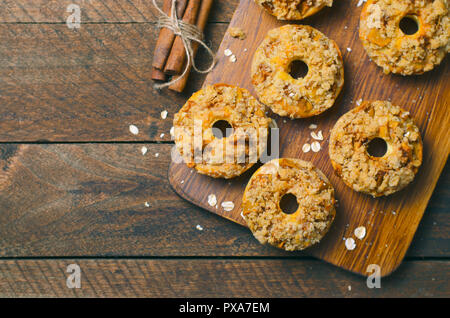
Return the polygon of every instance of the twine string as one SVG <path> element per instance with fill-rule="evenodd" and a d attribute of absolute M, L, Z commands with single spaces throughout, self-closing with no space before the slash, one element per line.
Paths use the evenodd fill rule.
<path fill-rule="evenodd" d="M 171 86 L 186 76 L 191 66 L 196 72 L 203 74 L 209 73 L 214 68 L 216 61 L 214 53 L 203 40 L 203 32 L 195 25 L 186 23 L 177 17 L 176 8 L 176 4 L 177 0 L 172 0 L 172 4 L 170 16 L 169 16 L 157 5 L 156 0 L 152 0 L 154 6 L 160 14 L 157 23 L 157 28 L 169 28 L 175 35 L 180 37 L 184 46 L 187 59 L 185 67 L 181 75 L 176 77 L 172 77 L 171 81 L 164 83 L 154 85 L 155 89 L 160 89 Z M 203 47 L 211 58 L 211 63 L 206 69 L 202 70 L 198 68 L 195 62 L 193 49 L 192 45 L 194 41 Z"/>

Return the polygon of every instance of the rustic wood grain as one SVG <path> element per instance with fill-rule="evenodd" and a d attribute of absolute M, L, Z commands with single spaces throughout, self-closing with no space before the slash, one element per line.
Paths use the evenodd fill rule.
<path fill-rule="evenodd" d="M 69 259 L 65 260 L 0 260 L 0 297 L 159 297 L 318 297 L 450 297 L 450 290 L 447 280 L 448 261 L 406 261 L 394 276 L 381 280 L 381 289 L 368 289 L 364 278 L 334 268 L 318 261 L 280 260 L 185 260 L 181 259 L 167 260 L 90 260 Z M 71 264 L 78 264 L 81 270 L 81 289 L 67 289 L 66 281 L 68 276 L 67 267 Z"/>
<path fill-rule="evenodd" d="M 446 79 L 449 73 L 449 65 L 446 60 L 434 70 L 422 76 L 406 77 L 383 74 L 380 68 L 369 60 L 358 38 L 358 32 L 360 8 L 350 7 L 342 1 L 303 22 L 314 26 L 336 41 L 344 56 L 346 82 L 343 92 L 333 108 L 320 116 L 302 120 L 292 120 L 275 117 L 280 129 L 280 157 L 292 157 L 310 160 L 328 176 L 335 188 L 339 205 L 335 222 L 330 232 L 320 244 L 309 249 L 308 253 L 333 264 L 364 275 L 367 264 L 381 264 L 383 275 L 388 275 L 399 266 L 409 246 L 449 154 L 450 144 L 446 129 L 450 124 L 450 115 L 447 111 L 450 98 L 450 82 Z M 421 131 L 424 141 L 424 161 L 414 183 L 403 191 L 385 198 L 374 199 L 351 190 L 334 174 L 328 156 L 328 145 L 329 131 L 340 116 L 354 107 L 358 99 L 369 100 L 388 100 L 410 111 Z M 220 58 L 217 66 L 207 77 L 204 85 L 221 82 L 237 85 L 253 91 L 249 73 L 253 53 L 270 29 L 283 24 L 264 12 L 251 0 L 242 0 L 230 24 L 244 29 L 247 34 L 247 41 L 237 40 L 226 34 L 217 54 Z M 212 212 L 244 225 L 240 209 L 242 194 L 251 171 L 231 181 L 217 180 L 194 173 L 183 164 L 172 164 L 169 175 L 170 181 L 176 191 L 186 199 Z M 300 146 L 311 141 L 309 126 L 312 122 L 318 125 L 324 136 L 321 152 L 304 154 Z M 347 251 L 343 239 L 352 236 L 355 228 L 362 225 L 367 227 L 367 235 L 363 241 L 357 241 L 357 248 L 353 251 Z M 207 195 L 214 192 L 219 201 L 233 201 L 235 205 L 234 211 L 226 212 L 219 205 L 218 209 L 207 204 Z M 231 49 L 237 57 L 237 62 L 233 64 L 223 55 L 224 49 Z M 181 185 L 180 179 L 187 180 Z M 236 70 L 249 70 L 244 72 Z"/>
<path fill-rule="evenodd" d="M 185 94 L 174 93 L 169 91 L 159 92 L 153 89 L 151 78 L 151 55 L 158 31 L 150 24 L 95 24 L 85 25 L 78 31 L 74 31 L 61 24 L 0 24 L 0 105 L 0 142 L 19 141 L 122 141 L 147 140 L 151 141 L 168 140 L 168 133 L 172 125 L 172 116 L 182 105 L 191 91 L 199 88 L 203 77 L 193 73 Z M 226 25 L 217 24 L 207 30 L 207 38 L 213 40 L 213 49 L 217 49 L 219 42 L 225 31 Z M 130 124 L 140 127 L 141 134 L 134 136 L 127 131 Z M 162 122 L 160 114 L 163 110 L 169 110 L 169 118 Z M 204 67 L 204 52 L 200 49 L 199 62 Z M 165 138 L 160 138 L 160 133 L 165 133 Z"/>
<path fill-rule="evenodd" d="M 0 2 L 0 23 L 60 23 L 65 22 L 70 14 L 67 11 L 67 7 L 71 4 L 79 5 L 82 15 L 81 23 L 142 23 L 155 22 L 155 17 L 157 12 L 153 7 L 151 0 L 107 0 L 97 1 L 75 0 L 5 0 Z M 214 5 L 210 20 L 212 22 L 229 22 L 238 3 L 238 0 L 217 0 Z M 162 1 L 157 2 L 162 6 Z"/>
<path fill-rule="evenodd" d="M 0 145 L 0 257 L 61 257 L 88 256 L 92 257 L 149 256 L 161 257 L 170 256 L 215 256 L 304 257 L 303 253 L 289 253 L 258 243 L 247 229 L 232 223 L 186 202 L 172 191 L 167 179 L 167 171 L 170 161 L 171 144 L 68 144 L 38 145 L 6 144 Z M 409 257 L 447 257 L 450 253 L 450 227 L 447 208 L 450 168 L 442 177 L 439 189 L 431 202 L 415 242 L 408 253 Z M 143 146 L 148 147 L 145 156 L 140 152 Z M 196 230 L 196 225 L 202 225 L 203 231 Z"/>

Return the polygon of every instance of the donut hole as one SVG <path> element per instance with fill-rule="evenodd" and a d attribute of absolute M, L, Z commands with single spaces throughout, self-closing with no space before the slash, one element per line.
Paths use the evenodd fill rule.
<path fill-rule="evenodd" d="M 367 151 L 370 156 L 375 157 L 382 157 L 386 154 L 388 146 L 385 140 L 381 138 L 377 137 L 369 141 L 367 145 Z"/>
<path fill-rule="evenodd" d="M 307 64 L 304 62 L 300 60 L 294 60 L 289 64 L 288 68 L 288 72 L 292 78 L 296 79 L 300 79 L 304 77 L 308 74 L 309 69 Z"/>
<path fill-rule="evenodd" d="M 416 18 L 412 16 L 404 16 L 400 21 L 399 26 L 401 31 L 406 35 L 412 35 L 418 32 L 419 28 L 419 24 L 418 23 L 417 18 Z"/>
<path fill-rule="evenodd" d="M 297 197 L 290 193 L 286 193 L 288 194 L 283 195 L 279 203 L 279 205 L 283 213 L 287 214 L 291 214 L 295 213 L 298 209 L 299 205 L 297 201 Z"/>
<path fill-rule="evenodd" d="M 225 138 L 229 137 L 232 133 L 233 129 L 231 124 L 228 121 L 224 120 L 218 120 L 213 124 L 212 129 L 213 136 L 219 139 Z"/>

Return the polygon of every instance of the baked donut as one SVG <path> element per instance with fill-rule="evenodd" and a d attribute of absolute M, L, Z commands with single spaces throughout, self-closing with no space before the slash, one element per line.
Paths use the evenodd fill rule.
<path fill-rule="evenodd" d="M 403 75 L 421 74 L 432 69 L 442 61 L 450 48 L 450 25 L 448 0 L 368 0 L 361 13 L 359 35 L 370 58 L 387 74 L 391 72 Z"/>
<path fill-rule="evenodd" d="M 208 86 L 192 95 L 186 103 L 174 117 L 174 137 L 177 149 L 184 161 L 189 167 L 194 168 L 200 173 L 217 178 L 230 178 L 240 175 L 254 164 L 265 149 L 267 144 L 268 129 L 271 119 L 266 116 L 264 106 L 259 103 L 247 90 L 229 85 L 223 84 Z M 215 126 L 222 123 L 229 126 L 223 135 L 214 134 L 224 128 Z M 212 128 L 217 128 L 216 132 Z"/>
<path fill-rule="evenodd" d="M 356 191 L 367 193 L 374 197 L 385 196 L 400 190 L 410 183 L 414 178 L 422 162 L 422 142 L 418 127 L 414 123 L 407 112 L 387 101 L 366 101 L 356 108 L 343 115 L 337 122 L 331 132 L 329 147 L 329 155 L 333 166 L 336 172 L 350 188 Z M 381 142 L 381 148 L 385 147 L 381 153 L 377 154 L 371 153 L 370 147 L 376 142 Z"/>
<path fill-rule="evenodd" d="M 319 11 L 325 6 L 332 7 L 333 0 L 255 0 L 256 3 L 264 8 L 268 12 L 279 20 L 300 20 L 307 17 L 312 15 Z"/>
<path fill-rule="evenodd" d="M 335 217 L 335 206 L 334 189 L 324 174 L 310 163 L 297 159 L 289 159 L 284 158 L 273 160 L 263 165 L 253 174 L 246 187 L 243 197 L 243 215 L 250 229 L 257 240 L 263 244 L 268 243 L 274 246 L 288 251 L 301 250 L 319 242 L 329 229 Z M 283 197 L 288 194 L 295 195 L 298 205 L 297 210 L 292 214 L 285 214 L 279 204 Z"/>
<path fill-rule="evenodd" d="M 285 25 L 285 26 L 271 30 L 258 48 L 254 56 L 251 71 L 253 84 L 261 102 L 270 107 L 272 111 L 282 116 L 288 116 L 292 118 L 299 118 L 310 117 L 322 113 L 333 105 L 344 84 L 344 72 L 343 63 L 340 51 L 335 42 L 329 39 L 319 31 L 309 26 L 303 25 Z M 296 78 L 290 75 L 294 63 L 299 61 L 305 63 L 307 67 L 307 73 L 304 77 Z"/>

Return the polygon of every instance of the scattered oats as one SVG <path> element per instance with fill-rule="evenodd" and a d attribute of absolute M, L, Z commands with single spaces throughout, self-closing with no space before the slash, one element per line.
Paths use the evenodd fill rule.
<path fill-rule="evenodd" d="M 215 206 L 217 204 L 217 200 L 215 195 L 214 194 L 210 194 L 209 196 L 208 194 L 208 204 L 211 206 Z"/>
<path fill-rule="evenodd" d="M 170 134 L 173 138 L 174 136 L 174 127 L 172 126 L 170 130 Z"/>
<path fill-rule="evenodd" d="M 240 214 L 241 216 L 245 221 L 245 215 L 244 217 L 243 212 L 242 210 Z"/>
<path fill-rule="evenodd" d="M 145 205 L 146 207 L 150 207 L 150 204 L 147 202 L 145 202 Z"/>
<path fill-rule="evenodd" d="M 246 48 L 245 47 L 243 51 L 246 52 L 249 50 Z"/>
<path fill-rule="evenodd" d="M 235 63 L 237 60 L 236 56 L 234 55 L 235 54 L 231 55 L 229 60 L 231 61 L 229 62 Z"/>
<path fill-rule="evenodd" d="M 391 213 L 394 215 L 396 215 L 396 211 L 393 210 Z"/>
<path fill-rule="evenodd" d="M 142 156 L 143 155 L 145 155 L 146 154 L 148 150 L 146 146 L 143 146 L 141 149 Z"/>
<path fill-rule="evenodd" d="M 229 28 L 228 32 L 233 38 L 237 38 L 241 40 L 244 40 L 246 38 L 246 34 L 243 29 L 242 29 L 238 27 L 233 27 Z"/>
<path fill-rule="evenodd" d="M 317 125 L 315 124 L 311 124 L 310 126 L 309 124 L 309 129 L 313 129 L 311 130 L 317 129 Z"/>
<path fill-rule="evenodd" d="M 161 117 L 162 119 L 166 119 L 168 114 L 169 113 L 165 110 L 161 112 Z"/>
<path fill-rule="evenodd" d="M 313 152 L 319 152 L 321 149 L 320 143 L 316 141 L 315 141 L 311 144 L 311 148 Z"/>
<path fill-rule="evenodd" d="M 350 52 L 353 50 L 349 47 L 347 47 L 347 51 Z"/>
<path fill-rule="evenodd" d="M 344 26 L 344 29 L 348 29 L 348 26 Z"/>
<path fill-rule="evenodd" d="M 411 101 L 414 103 L 416 103 L 416 100 L 414 99 Z"/>
<path fill-rule="evenodd" d="M 316 140 L 323 140 L 323 136 L 322 131 L 320 131 L 316 134 L 315 132 L 311 132 L 311 137 Z"/>
<path fill-rule="evenodd" d="M 302 148 L 302 150 L 304 153 L 308 153 L 311 149 L 311 145 L 309 143 L 305 143 Z"/>
<path fill-rule="evenodd" d="M 182 181 L 179 183 L 184 184 L 184 180 L 180 180 Z"/>
<path fill-rule="evenodd" d="M 359 107 L 361 105 L 362 101 L 362 99 L 360 99 L 356 101 L 356 103 Z"/>
<path fill-rule="evenodd" d="M 137 135 L 139 132 L 138 126 L 137 128 L 135 125 L 130 125 L 129 128 L 130 132 L 135 135 Z"/>
<path fill-rule="evenodd" d="M 164 138 L 165 134 L 163 133 L 161 133 L 160 136 L 160 138 Z"/>
<path fill-rule="evenodd" d="M 352 289 L 351 285 L 348 286 L 348 291 L 351 291 Z"/>
<path fill-rule="evenodd" d="M 403 112 L 401 115 L 402 118 L 405 118 L 410 115 L 410 113 L 408 110 L 407 112 Z"/>
<path fill-rule="evenodd" d="M 224 210 L 228 212 L 233 210 L 234 208 L 234 203 L 231 201 L 225 201 L 224 203 L 223 201 L 221 205 Z"/>
<path fill-rule="evenodd" d="M 348 251 L 349 250 L 354 250 L 356 246 L 355 241 L 353 238 L 347 238 L 345 241 L 345 245 Z"/>
<path fill-rule="evenodd" d="M 157 153 L 156 152 L 155 157 L 159 157 L 159 153 Z"/>
<path fill-rule="evenodd" d="M 294 94 L 293 92 L 289 94 L 289 98 L 290 96 L 291 98 L 295 96 L 295 92 Z"/>
<path fill-rule="evenodd" d="M 233 54 L 231 50 L 229 49 L 227 49 L 224 51 L 224 55 L 228 57 L 232 55 Z"/>
<path fill-rule="evenodd" d="M 287 122 L 284 118 L 283 123 L 287 123 Z"/>
<path fill-rule="evenodd" d="M 197 230 L 202 231 L 203 231 L 203 227 L 202 226 L 198 224 L 196 227 Z"/>
<path fill-rule="evenodd" d="M 359 239 L 362 240 L 366 235 L 366 228 L 363 226 L 359 226 L 361 227 L 357 227 L 354 231 L 355 236 Z"/>

